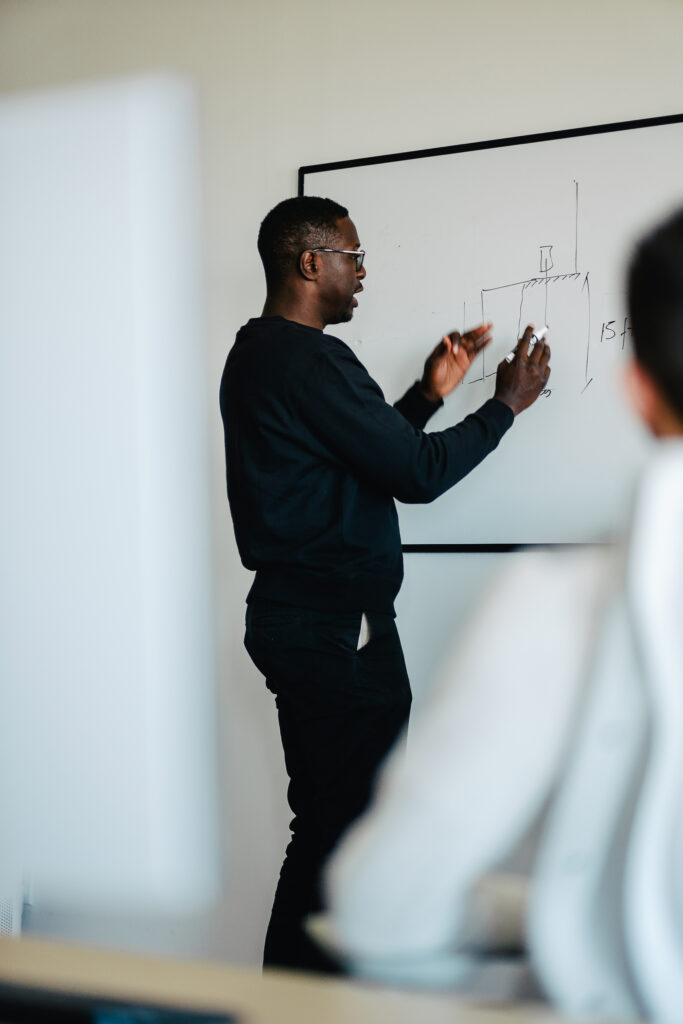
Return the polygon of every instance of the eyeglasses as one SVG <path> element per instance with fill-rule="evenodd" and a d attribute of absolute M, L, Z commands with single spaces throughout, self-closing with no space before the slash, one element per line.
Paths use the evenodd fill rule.
<path fill-rule="evenodd" d="M 319 247 L 308 251 L 317 252 L 324 252 L 343 253 L 351 255 L 355 257 L 356 271 L 360 271 L 363 266 L 364 258 L 366 254 L 365 250 L 345 250 Z"/>

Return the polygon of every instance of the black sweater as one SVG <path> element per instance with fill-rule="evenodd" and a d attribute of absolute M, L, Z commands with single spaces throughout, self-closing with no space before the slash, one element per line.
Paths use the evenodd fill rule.
<path fill-rule="evenodd" d="M 393 407 L 386 402 L 381 390 L 345 342 L 317 330 L 275 316 L 250 320 L 238 333 L 226 363 L 219 393 L 225 432 L 228 495 L 241 560 L 257 573 L 250 595 L 307 607 L 391 612 L 403 575 L 401 544 L 394 498 L 411 503 L 430 502 L 471 471 L 498 443 L 515 418 L 507 405 L 493 398 L 454 427 L 428 434 L 422 429 L 438 406 L 423 397 L 416 384 Z"/>

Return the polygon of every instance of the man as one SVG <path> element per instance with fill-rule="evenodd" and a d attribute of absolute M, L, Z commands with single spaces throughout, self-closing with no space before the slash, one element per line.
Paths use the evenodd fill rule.
<path fill-rule="evenodd" d="M 658 442 L 637 491 L 630 533 L 623 546 L 559 554 L 522 553 L 498 580 L 442 668 L 441 677 L 411 728 L 409 758 L 391 757 L 382 773 L 374 805 L 350 830 L 331 860 L 327 880 L 332 915 L 316 925 L 354 969 L 387 982 L 478 986 L 485 961 L 472 956 L 473 948 L 489 953 L 505 938 L 506 900 L 496 900 L 496 872 L 524 837 L 532 836 L 541 811 L 551 800 L 534 859 L 529 915 L 524 923 L 534 967 L 563 1017 L 670 1020 L 680 1019 L 683 996 L 683 934 L 680 911 L 681 772 L 683 648 L 681 644 L 683 549 L 683 210 L 641 241 L 631 265 L 628 292 L 634 351 L 626 380 L 632 405 Z"/>
<path fill-rule="evenodd" d="M 240 330 L 226 363 L 219 395 L 225 430 L 228 494 L 241 559 L 256 575 L 248 597 L 245 645 L 275 696 L 288 776 L 292 835 L 280 876 L 265 944 L 264 963 L 323 970 L 334 969 L 301 930 L 302 918 L 319 907 L 319 869 L 342 832 L 366 805 L 375 771 L 407 721 L 411 696 L 392 606 L 402 579 L 402 554 L 394 498 L 407 502 L 429 502 L 461 479 L 495 448 L 517 414 L 534 402 L 549 378 L 549 347 L 541 342 L 530 348 L 531 326 L 519 342 L 516 358 L 499 366 L 494 397 L 456 426 L 430 435 L 422 431 L 428 419 L 463 377 L 474 357 L 490 339 L 490 325 L 445 336 L 426 362 L 424 375 L 393 408 L 347 345 L 322 331 L 326 326 L 351 320 L 366 274 L 359 236 L 345 208 L 328 199 L 301 197 L 283 201 L 265 217 L 257 241 L 266 276 L 267 294 L 263 313 Z"/>

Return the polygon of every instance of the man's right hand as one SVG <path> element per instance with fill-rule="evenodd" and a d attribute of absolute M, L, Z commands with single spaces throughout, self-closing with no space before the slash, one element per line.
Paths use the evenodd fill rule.
<path fill-rule="evenodd" d="M 546 386 L 550 373 L 549 361 L 550 357 L 550 347 L 543 341 L 536 341 L 529 355 L 529 347 L 533 334 L 533 325 L 528 325 L 514 350 L 513 359 L 506 358 L 498 365 L 494 397 L 507 404 L 515 415 L 527 408 L 535 401 Z"/>

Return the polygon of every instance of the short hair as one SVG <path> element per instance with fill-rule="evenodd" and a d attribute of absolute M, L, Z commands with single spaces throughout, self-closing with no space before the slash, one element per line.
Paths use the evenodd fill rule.
<path fill-rule="evenodd" d="M 679 210 L 640 241 L 632 258 L 628 276 L 628 299 L 635 356 L 679 416 L 683 419 L 683 210 Z"/>
<path fill-rule="evenodd" d="M 266 216 L 261 224 L 258 236 L 258 250 L 262 260 L 268 287 L 277 287 L 295 269 L 300 253 L 309 248 L 330 246 L 337 240 L 339 232 L 337 221 L 348 216 L 348 209 L 328 198 L 302 196 L 286 199 L 275 206 Z"/>

